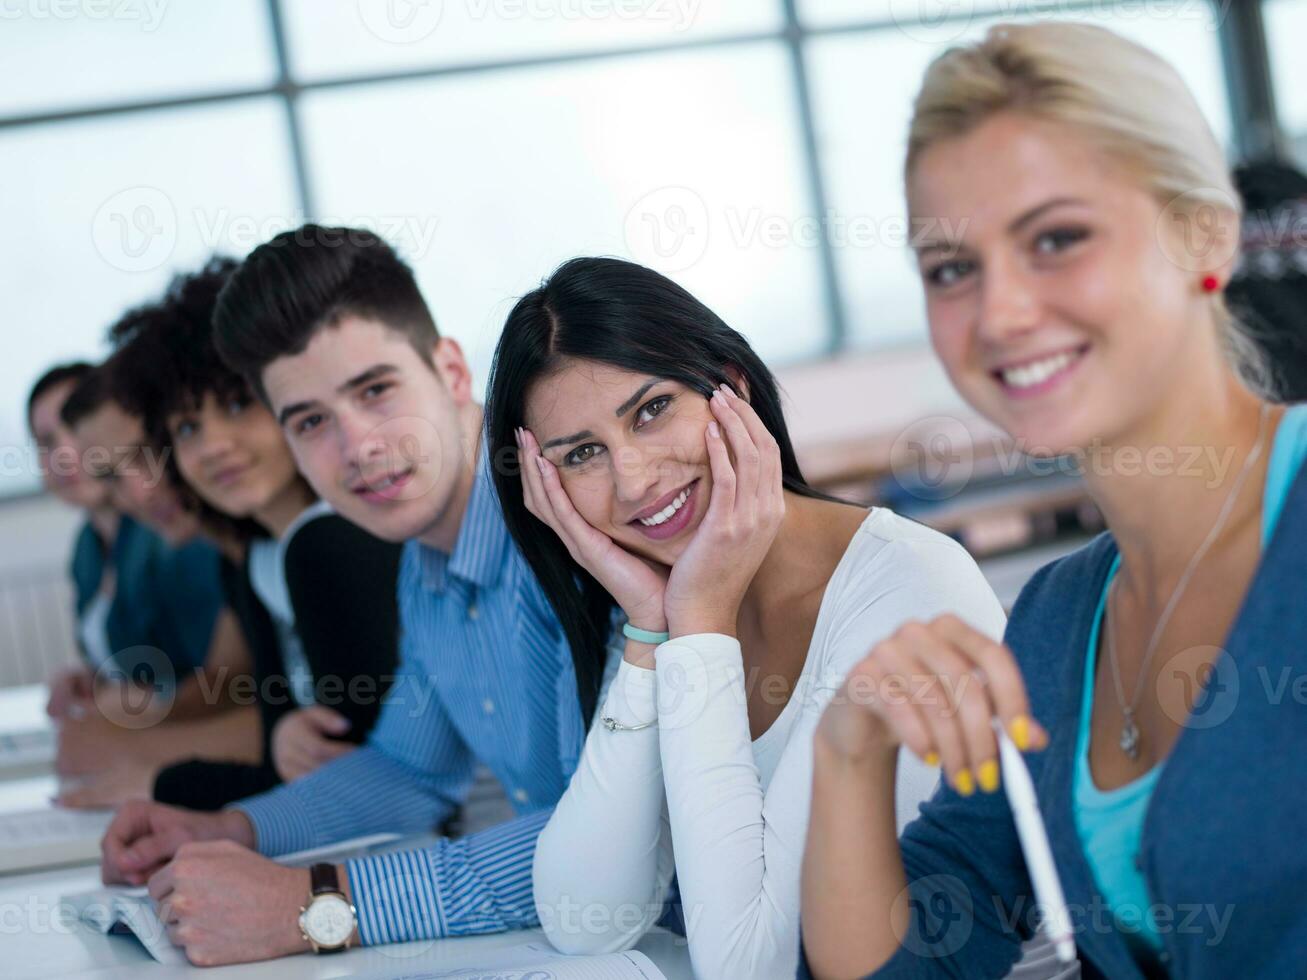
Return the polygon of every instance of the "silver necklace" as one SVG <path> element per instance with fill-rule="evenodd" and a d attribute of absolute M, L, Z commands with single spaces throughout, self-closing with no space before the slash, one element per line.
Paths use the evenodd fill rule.
<path fill-rule="evenodd" d="M 1141 735 L 1135 720 L 1135 715 L 1151 661 L 1155 653 L 1162 634 L 1199 564 L 1226 524 L 1241 490 L 1263 449 L 1266 426 L 1270 406 L 1264 403 L 1261 409 L 1257 442 L 1246 458 L 1213 526 L 1190 560 L 1169 599 L 1153 630 L 1137 675 L 1133 696 L 1127 705 L 1114 643 L 1114 633 L 1111 623 L 1111 607 L 1117 579 L 1111 583 L 1105 613 L 1108 652 L 1116 696 L 1123 713 L 1123 724 L 1118 744 L 1132 762 L 1139 758 L 1141 747 Z"/>

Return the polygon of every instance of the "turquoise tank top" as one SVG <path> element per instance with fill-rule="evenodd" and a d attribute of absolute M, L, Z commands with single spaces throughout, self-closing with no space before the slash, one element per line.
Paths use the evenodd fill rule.
<path fill-rule="evenodd" d="M 1099 635 L 1109 588 L 1119 568 L 1119 553 L 1110 567 L 1097 606 L 1088 642 L 1075 762 L 1073 794 L 1075 826 L 1097 886 L 1116 919 L 1116 924 L 1137 956 L 1153 957 L 1162 951 L 1162 941 L 1149 914 L 1150 902 L 1142 873 L 1135 865 L 1144 817 L 1164 761 L 1131 782 L 1106 792 L 1097 788 L 1092 779 L 1088 756 L 1089 733 Z M 1275 528 L 1293 480 L 1307 455 L 1307 404 L 1287 409 L 1277 429 L 1267 470 L 1262 509 L 1262 546 L 1264 550 Z"/>

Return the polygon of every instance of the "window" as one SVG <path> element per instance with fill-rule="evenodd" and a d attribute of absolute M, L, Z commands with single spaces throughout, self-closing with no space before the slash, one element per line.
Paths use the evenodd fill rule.
<path fill-rule="evenodd" d="M 1301 167 L 1307 168 L 1307 61 L 1301 57 L 1301 40 L 1307 37 L 1307 3 L 1302 0 L 1267 0 L 1264 6 L 1264 15 L 1274 89 L 1281 126 Z"/>
<path fill-rule="evenodd" d="M 442 326 L 463 342 L 481 378 L 511 303 L 566 257 L 584 253 L 628 256 L 672 275 L 748 336 L 773 365 L 809 358 L 849 345 L 876 348 L 923 342 L 919 289 L 905 249 L 899 169 L 910 101 L 927 61 L 947 42 L 978 35 L 995 16 L 1028 17 L 1040 7 L 988 0 L 961 7 L 949 0 L 227 0 L 0 0 L 0 59 L 10 83 L 0 87 L 0 180 L 7 219 L 0 231 L 0 259 L 18 288 L 6 290 L 9 328 L 0 375 L 11 395 L 0 416 L 3 446 L 26 445 L 21 395 L 44 368 L 59 359 L 101 355 L 104 329 L 128 306 L 157 294 L 171 275 L 218 251 L 239 255 L 281 229 L 310 218 L 371 225 L 410 257 Z M 1218 42 L 1221 22 L 1205 0 L 1089 0 L 1060 5 L 1058 15 L 1095 19 L 1153 46 L 1181 69 L 1223 140 L 1232 136 Z M 1283 123 L 1301 138 L 1307 131 L 1307 78 L 1288 46 L 1307 31 L 1307 0 L 1266 0 Z M 37 475 L 30 465 L 0 467 L 0 495 L 33 489 Z"/>

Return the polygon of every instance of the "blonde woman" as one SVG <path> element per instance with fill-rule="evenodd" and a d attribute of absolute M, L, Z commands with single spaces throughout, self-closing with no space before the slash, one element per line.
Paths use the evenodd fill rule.
<path fill-rule="evenodd" d="M 871 650 L 824 713 L 814 740 L 814 788 L 802 883 L 805 967 L 815 976 L 1002 976 L 1040 918 L 1003 792 L 958 793 L 956 787 L 995 785 L 997 749 L 990 719 L 999 718 L 1028 757 L 1087 978 L 1300 976 L 1307 948 L 1307 850 L 1298 839 L 1307 796 L 1297 749 L 1307 737 L 1307 709 L 1284 684 L 1307 672 L 1307 622 L 1300 599 L 1307 572 L 1307 415 L 1266 404 L 1248 382 L 1246 348 L 1221 299 L 1235 259 L 1239 214 L 1221 150 L 1176 72 L 1147 51 L 1100 28 L 1046 24 L 996 27 L 977 45 L 950 49 L 931 65 L 915 106 L 905 171 L 910 214 L 964 230 L 958 240 L 917 243 L 932 341 L 954 384 L 972 405 L 1035 455 L 1076 454 L 1110 531 L 1034 576 L 1014 608 L 1002 645 L 954 616 L 905 626 Z M 898 747 L 941 758 L 947 784 L 897 840 L 892 797 Z M 898 675 L 934 680 L 960 694 L 955 706 L 858 695 Z"/>

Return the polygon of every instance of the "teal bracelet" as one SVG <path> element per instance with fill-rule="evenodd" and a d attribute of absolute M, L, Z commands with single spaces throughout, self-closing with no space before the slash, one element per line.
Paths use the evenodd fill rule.
<path fill-rule="evenodd" d="M 635 627 L 626 622 L 622 627 L 623 634 L 628 638 L 640 642 L 652 645 L 657 645 L 669 640 L 671 635 L 667 632 L 652 632 Z"/>

